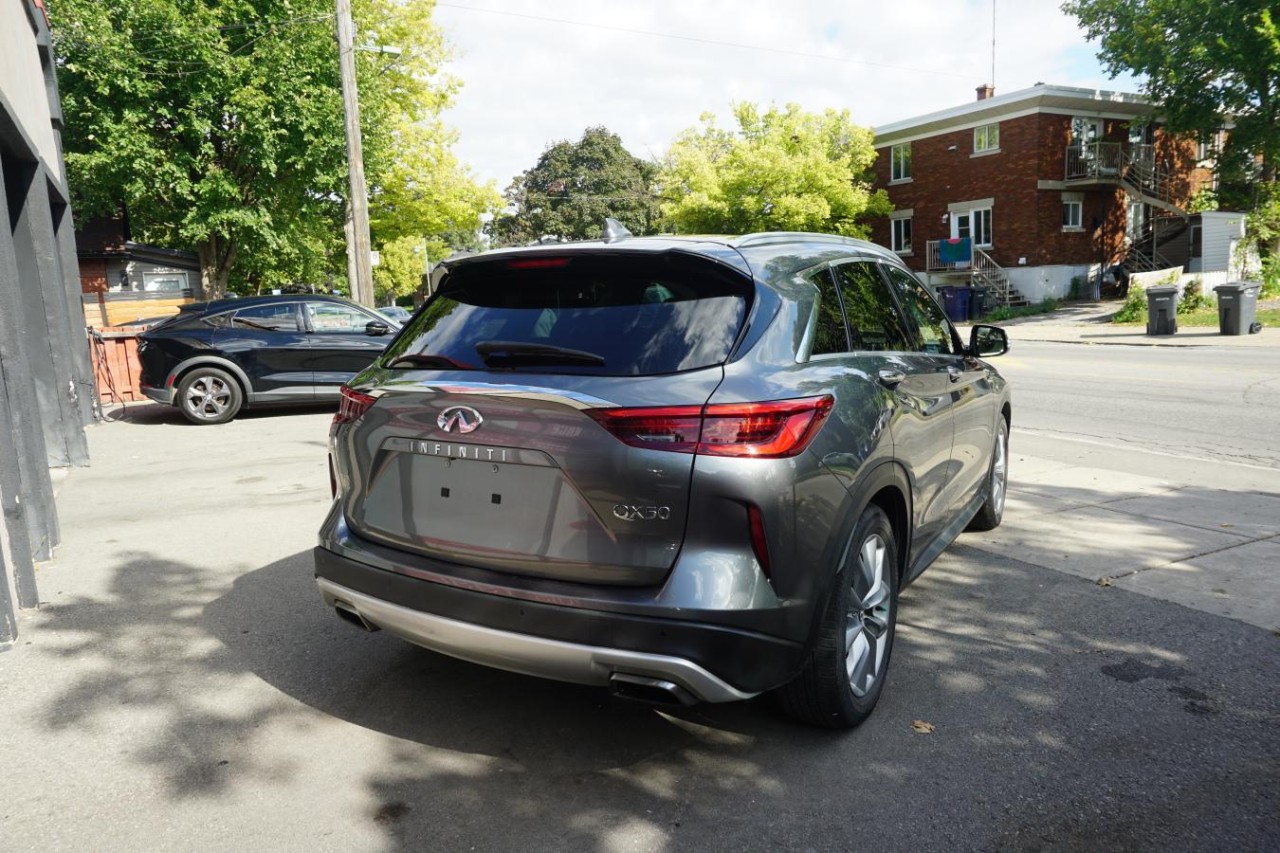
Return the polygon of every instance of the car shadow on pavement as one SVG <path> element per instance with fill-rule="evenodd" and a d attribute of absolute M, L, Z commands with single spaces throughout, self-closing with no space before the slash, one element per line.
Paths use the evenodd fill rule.
<path fill-rule="evenodd" d="M 176 407 L 152 402 L 130 402 L 123 405 L 118 404 L 104 408 L 104 418 L 111 422 L 123 422 L 141 425 L 157 425 L 161 424 L 212 429 L 217 426 L 191 423 Z M 242 409 L 233 421 L 249 421 L 307 414 L 334 413 L 338 404 L 331 402 L 318 403 Z"/>
<path fill-rule="evenodd" d="M 498 672 L 418 649 L 385 633 L 365 634 L 336 618 L 319 600 L 307 551 L 235 577 L 138 553 L 123 555 L 105 594 L 59 602 L 38 612 L 38 628 L 78 675 L 53 691 L 42 724 L 62 734 L 117 724 L 112 754 L 160 774 L 172 801 L 265 797 L 292 785 L 346 788 L 336 800 L 361 810 L 308 816 L 318 834 L 355 820 L 382 835 L 388 849 L 657 849 L 858 848 L 888 820 L 897 846 L 1074 849 L 1154 845 L 1207 837 L 1248 847 L 1267 835 L 1280 788 L 1277 691 L 1280 670 L 1267 632 L 959 545 L 904 594 L 900 635 L 885 696 L 872 719 L 851 733 L 797 727 L 780 718 L 765 700 L 668 712 L 609 698 L 603 691 Z"/>

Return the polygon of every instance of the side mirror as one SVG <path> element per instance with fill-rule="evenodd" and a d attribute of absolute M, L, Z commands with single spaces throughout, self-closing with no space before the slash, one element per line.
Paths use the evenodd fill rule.
<path fill-rule="evenodd" d="M 372 320 L 367 323 L 365 327 L 365 333 L 370 336 L 383 336 L 389 333 L 391 328 L 388 323 L 378 320 Z"/>
<path fill-rule="evenodd" d="M 999 356 L 1009 351 L 1009 345 L 1007 335 L 1003 329 L 996 326 L 981 324 L 975 324 L 970 331 L 969 354 L 974 357 L 981 358 Z"/>

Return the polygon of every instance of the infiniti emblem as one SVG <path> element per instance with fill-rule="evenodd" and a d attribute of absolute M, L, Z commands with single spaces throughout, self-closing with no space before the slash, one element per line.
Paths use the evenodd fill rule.
<path fill-rule="evenodd" d="M 437 419 L 437 426 L 447 432 L 455 431 L 465 434 L 475 431 L 483 422 L 483 418 L 477 410 L 466 406 L 452 406 L 441 412 Z"/>

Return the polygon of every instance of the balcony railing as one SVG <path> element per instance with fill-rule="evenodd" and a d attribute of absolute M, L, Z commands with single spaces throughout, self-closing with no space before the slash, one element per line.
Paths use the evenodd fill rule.
<path fill-rule="evenodd" d="M 1066 150 L 1065 180 L 1102 179 L 1120 179 L 1127 160 L 1127 153 L 1121 143 L 1113 142 L 1097 142 L 1081 145 L 1071 145 Z"/>

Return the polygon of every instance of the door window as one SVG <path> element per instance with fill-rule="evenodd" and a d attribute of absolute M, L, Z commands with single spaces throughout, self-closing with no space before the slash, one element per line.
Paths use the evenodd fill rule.
<path fill-rule="evenodd" d="M 906 351 L 912 349 L 909 345 L 897 307 L 887 286 L 870 262 L 854 262 L 839 265 L 833 269 L 838 282 L 846 316 L 852 347 L 855 351 Z"/>
<path fill-rule="evenodd" d="M 942 310 L 920 282 L 912 275 L 894 266 L 883 265 L 901 305 L 917 329 L 919 340 L 917 348 L 921 352 L 941 354 L 957 354 L 959 350 L 952 326 Z"/>
<path fill-rule="evenodd" d="M 850 348 L 840 302 L 840 298 L 830 272 L 824 270 L 810 279 L 818 288 L 818 313 L 811 355 L 848 352 Z"/>
<path fill-rule="evenodd" d="M 236 328 L 263 331 L 281 331 L 296 332 L 298 328 L 296 307 L 294 303 L 275 303 L 249 307 L 237 310 L 232 317 L 231 325 Z"/>
<path fill-rule="evenodd" d="M 317 302 L 307 302 L 308 319 L 314 332 L 366 334 L 366 325 L 376 318 L 349 306 L 337 303 Z"/>

